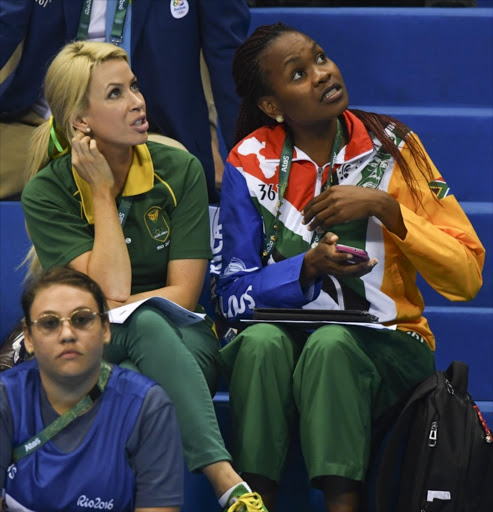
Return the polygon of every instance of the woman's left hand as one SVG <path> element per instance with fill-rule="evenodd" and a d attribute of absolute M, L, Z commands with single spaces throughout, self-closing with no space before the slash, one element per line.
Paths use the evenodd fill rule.
<path fill-rule="evenodd" d="M 308 224 L 308 228 L 311 232 L 320 227 L 326 231 L 335 225 L 370 217 L 375 216 L 392 232 L 404 239 L 407 232 L 400 209 L 400 204 L 391 195 L 384 191 L 363 187 L 348 185 L 336 185 L 328 188 L 308 203 L 303 211 L 303 223 Z"/>
<path fill-rule="evenodd" d="M 308 229 L 312 231 L 319 227 L 327 230 L 334 225 L 369 217 L 373 214 L 373 207 L 380 193 L 378 190 L 355 186 L 347 185 L 336 185 L 328 188 L 310 201 L 303 210 L 303 223 L 308 224 Z"/>

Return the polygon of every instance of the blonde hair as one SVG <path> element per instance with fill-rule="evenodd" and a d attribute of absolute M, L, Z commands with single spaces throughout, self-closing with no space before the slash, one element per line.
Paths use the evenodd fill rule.
<path fill-rule="evenodd" d="M 70 151 L 71 141 L 75 134 L 75 130 L 73 124 L 76 118 L 86 112 L 89 106 L 88 91 L 93 68 L 111 59 L 124 59 L 128 64 L 129 60 L 127 53 L 119 47 L 109 43 L 82 41 L 77 41 L 68 44 L 58 53 L 51 63 L 47 71 L 44 82 L 44 91 L 46 99 L 52 113 L 52 118 L 41 125 L 34 131 L 29 144 L 26 169 L 26 181 L 30 180 L 43 168 L 47 166 L 53 155 L 49 153 L 52 128 L 60 145 Z M 23 263 L 29 264 L 28 276 L 38 274 L 41 268 L 33 246 L 30 250 Z"/>

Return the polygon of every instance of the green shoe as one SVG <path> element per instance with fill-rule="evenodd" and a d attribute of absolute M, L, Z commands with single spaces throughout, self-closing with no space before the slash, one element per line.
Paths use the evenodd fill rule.
<path fill-rule="evenodd" d="M 261 497 L 258 493 L 248 491 L 244 485 L 238 484 L 232 492 L 228 500 L 230 504 L 225 506 L 222 512 L 269 512 L 265 506 Z"/>

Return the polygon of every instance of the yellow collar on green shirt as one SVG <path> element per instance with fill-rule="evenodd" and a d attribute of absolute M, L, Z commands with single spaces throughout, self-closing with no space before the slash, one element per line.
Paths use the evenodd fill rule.
<path fill-rule="evenodd" d="M 122 196 L 135 196 L 150 191 L 154 185 L 154 169 L 150 153 L 146 144 L 142 144 L 134 147 L 133 158 L 127 179 L 124 188 L 122 192 Z M 72 173 L 79 192 L 85 217 L 89 224 L 94 224 L 94 209 L 90 187 L 84 179 L 80 177 L 75 168 L 72 165 Z"/>

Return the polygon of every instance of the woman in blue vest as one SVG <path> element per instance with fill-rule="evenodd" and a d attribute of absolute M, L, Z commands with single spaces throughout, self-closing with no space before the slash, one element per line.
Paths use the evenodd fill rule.
<path fill-rule="evenodd" d="M 24 332 L 26 349 L 34 355 L 33 359 L 1 374 L 0 383 L 0 481 L 7 510 L 58 511 L 77 511 L 82 507 L 105 510 L 130 511 L 178 512 L 183 500 L 183 462 L 180 435 L 173 404 L 160 386 L 141 374 L 102 362 L 103 346 L 111 339 L 106 300 L 99 286 L 86 275 L 66 267 L 58 267 L 40 275 L 23 292 L 22 302 L 25 318 Z"/>

